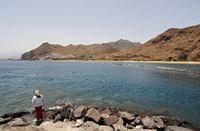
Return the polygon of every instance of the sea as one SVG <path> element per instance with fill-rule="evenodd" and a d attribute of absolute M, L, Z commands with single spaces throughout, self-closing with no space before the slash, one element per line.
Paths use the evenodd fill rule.
<path fill-rule="evenodd" d="M 75 104 L 82 104 L 100 107 L 108 106 L 121 108 L 122 109 L 127 109 L 135 114 L 140 113 L 147 113 L 161 115 L 165 115 L 180 118 L 190 122 L 195 126 L 200 127 L 200 65 L 190 64 L 165 64 L 134 62 L 110 62 L 78 61 L 15 61 L 9 60 L 3 61 L 0 61 L 0 115 L 3 115 L 4 113 L 13 112 L 21 110 L 34 110 L 31 102 L 35 89 L 39 89 L 43 94 L 44 108 L 47 108 L 61 102 L 69 102 Z"/>

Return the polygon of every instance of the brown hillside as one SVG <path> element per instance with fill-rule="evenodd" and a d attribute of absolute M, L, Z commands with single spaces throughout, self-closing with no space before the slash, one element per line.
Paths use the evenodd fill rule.
<path fill-rule="evenodd" d="M 145 43 L 145 44 L 138 47 L 129 49 L 122 51 L 114 53 L 108 56 L 101 56 L 100 60 L 101 59 L 105 59 L 122 60 L 165 60 L 172 61 L 170 60 L 187 61 L 200 61 L 200 25 L 195 25 L 197 26 L 193 26 L 181 29 L 173 28 L 169 29 L 163 33 Z"/>
<path fill-rule="evenodd" d="M 43 43 L 42 45 L 35 49 L 23 54 L 21 58 L 23 60 L 46 60 L 67 59 L 72 59 L 85 60 L 96 59 L 97 57 L 98 56 L 117 52 L 128 48 L 133 47 L 140 45 L 140 43 L 136 42 L 131 42 L 127 40 L 122 40 L 121 38 L 121 40 L 114 42 L 105 43 L 101 44 L 83 45 L 72 45 L 64 46 L 51 44 L 47 43 Z"/>

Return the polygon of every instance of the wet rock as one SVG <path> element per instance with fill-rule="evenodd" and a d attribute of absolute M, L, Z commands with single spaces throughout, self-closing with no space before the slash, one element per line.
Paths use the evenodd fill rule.
<path fill-rule="evenodd" d="M 147 116 L 145 116 L 145 117 L 141 119 L 141 121 L 144 127 L 148 129 L 152 129 L 156 128 L 156 127 L 155 123 L 153 119 Z"/>
<path fill-rule="evenodd" d="M 109 117 L 103 119 L 103 122 L 104 124 L 109 126 L 117 122 L 118 121 L 118 117 L 114 115 L 110 115 Z"/>
<path fill-rule="evenodd" d="M 73 113 L 75 118 L 80 118 L 85 116 L 87 112 L 87 108 L 84 106 L 82 105 L 78 107 L 78 109 L 77 107 Z"/>
<path fill-rule="evenodd" d="M 152 119 L 153 119 L 155 124 L 157 128 L 164 128 L 164 124 L 162 120 L 159 116 L 153 116 Z"/>
<path fill-rule="evenodd" d="M 115 131 L 127 131 L 127 128 L 120 124 L 113 124 L 112 126 L 114 130 Z"/>
<path fill-rule="evenodd" d="M 126 112 L 120 111 L 119 114 L 121 118 L 122 118 L 125 123 L 130 123 L 135 120 L 135 118 L 133 114 Z"/>
<path fill-rule="evenodd" d="M 164 131 L 194 131 L 191 129 L 178 126 L 167 126 Z"/>
<path fill-rule="evenodd" d="M 2 116 L 0 117 L 5 118 L 11 117 L 13 119 L 14 118 L 21 117 L 25 115 L 30 114 L 30 112 L 28 111 L 18 111 L 20 112 L 9 113 L 5 114 Z"/>
<path fill-rule="evenodd" d="M 12 120 L 12 118 L 10 117 L 6 118 L 3 119 L 2 117 L 0 120 L 0 124 L 4 124 Z"/>
<path fill-rule="evenodd" d="M 84 117 L 87 119 L 92 120 L 97 123 L 99 123 L 100 119 L 101 119 L 101 115 L 100 115 L 99 111 L 93 108 L 90 108 L 87 112 L 86 116 Z"/>

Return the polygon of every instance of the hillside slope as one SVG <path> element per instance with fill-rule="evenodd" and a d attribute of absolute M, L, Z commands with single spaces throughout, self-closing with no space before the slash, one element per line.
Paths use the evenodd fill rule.
<path fill-rule="evenodd" d="M 200 25 L 196 25 L 196 26 L 187 27 L 182 29 L 174 28 L 169 29 L 161 34 L 145 43 L 141 46 L 134 48 L 132 48 L 118 52 L 113 53 L 108 56 L 102 56 L 98 59 L 102 59 L 123 60 L 163 60 L 172 61 L 170 60 L 179 61 L 200 61 Z"/>
<path fill-rule="evenodd" d="M 84 45 L 71 45 L 73 44 L 66 46 L 58 45 L 46 43 L 43 43 L 42 45 L 35 49 L 23 54 L 21 58 L 23 60 L 57 60 L 64 59 L 68 60 L 69 59 L 88 60 L 92 59 L 93 60 L 102 55 L 108 55 L 108 54 L 117 52 L 128 48 L 135 47 L 141 45 L 141 44 L 137 42 L 132 42 L 127 40 L 123 40 L 121 39 L 115 42 L 112 42 L 100 44 Z"/>

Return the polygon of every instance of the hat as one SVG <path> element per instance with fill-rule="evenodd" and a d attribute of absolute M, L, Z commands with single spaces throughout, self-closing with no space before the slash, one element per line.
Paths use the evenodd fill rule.
<path fill-rule="evenodd" d="M 39 95 L 38 96 L 40 95 L 40 91 L 39 90 L 35 90 L 35 95 Z"/>

